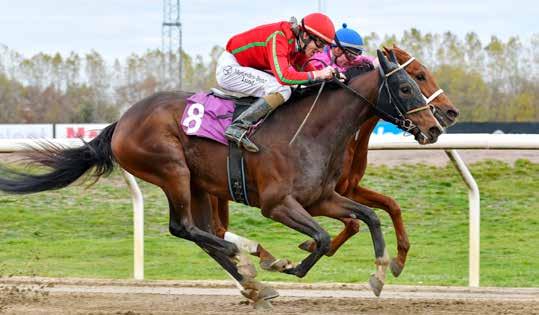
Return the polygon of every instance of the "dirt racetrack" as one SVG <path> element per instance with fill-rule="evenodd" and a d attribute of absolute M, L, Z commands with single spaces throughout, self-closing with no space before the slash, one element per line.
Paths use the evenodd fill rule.
<path fill-rule="evenodd" d="M 451 162 L 443 150 L 370 150 L 368 153 L 368 160 L 371 165 L 386 165 L 390 167 L 402 164 L 413 164 L 420 163 L 437 166 L 443 166 Z M 463 160 L 468 164 L 472 164 L 487 159 L 503 161 L 512 165 L 517 159 L 525 159 L 535 163 L 539 163 L 539 150 L 457 150 Z"/>
<path fill-rule="evenodd" d="M 472 289 L 460 287 L 436 287 L 386 286 L 380 298 L 375 298 L 366 285 L 322 284 L 313 285 L 299 284 L 272 283 L 282 295 L 273 301 L 273 310 L 254 310 L 230 283 L 225 281 L 142 281 L 74 279 L 28 278 L 0 278 L 0 313 L 15 314 L 225 314 L 400 314 L 539 314 L 539 289 L 484 288 Z"/>

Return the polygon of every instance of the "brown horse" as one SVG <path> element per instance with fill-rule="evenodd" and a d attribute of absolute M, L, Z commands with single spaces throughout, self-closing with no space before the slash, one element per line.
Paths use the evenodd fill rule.
<path fill-rule="evenodd" d="M 393 223 L 397 239 L 397 246 L 398 256 L 391 261 L 391 271 L 397 278 L 404 267 L 408 251 L 410 246 L 405 228 L 402 220 L 400 207 L 393 198 L 360 186 L 359 183 L 364 176 L 367 165 L 367 156 L 369 139 L 379 118 L 375 116 L 366 121 L 355 136 L 350 139 L 344 156 L 343 172 L 336 186 L 336 192 L 357 202 L 368 206 L 382 209 L 389 213 Z M 395 54 L 399 64 L 405 67 L 407 73 L 415 80 L 437 119 L 443 127 L 448 127 L 454 124 L 459 113 L 457 109 L 439 87 L 430 71 L 417 60 L 395 45 L 391 50 L 385 48 L 385 54 L 389 56 L 392 50 Z M 229 220 L 228 213 L 228 201 L 222 200 L 212 197 L 215 230 L 218 236 L 239 239 L 237 235 L 227 232 Z M 359 231 L 359 220 L 344 217 L 338 219 L 343 222 L 344 228 L 337 236 L 332 239 L 330 249 L 325 255 L 331 256 L 351 237 Z M 252 254 L 260 257 L 262 269 L 278 271 L 289 262 L 283 260 L 277 260 L 267 251 L 261 245 L 242 238 L 243 242 L 251 244 Z M 302 249 L 313 252 L 317 245 L 311 239 L 299 245 Z M 335 217 L 330 213 L 318 212 L 311 212 L 312 215 Z"/>
<path fill-rule="evenodd" d="M 345 156 L 343 173 L 336 187 L 338 193 L 362 204 L 385 210 L 391 217 L 396 232 L 398 256 L 391 261 L 391 271 L 397 278 L 404 267 L 408 251 L 410 246 L 405 228 L 402 220 L 400 207 L 394 199 L 372 190 L 359 186 L 359 183 L 364 176 L 367 165 L 367 156 L 369 139 L 379 118 L 373 117 L 362 125 L 357 136 L 350 140 Z M 450 100 L 437 85 L 435 79 L 429 70 L 405 51 L 394 45 L 392 49 L 395 53 L 399 64 L 406 65 L 406 71 L 416 82 L 427 99 L 427 104 L 431 105 L 435 116 L 443 127 L 448 127 L 454 124 L 459 113 L 458 109 L 454 106 Z M 327 255 L 333 255 L 342 244 L 359 231 L 359 221 L 348 218 L 341 218 L 345 228 L 332 240 L 331 248 Z M 300 244 L 300 248 L 310 251 L 317 245 L 309 241 Z M 385 49 L 388 55 L 389 50 Z"/>
<path fill-rule="evenodd" d="M 255 154 L 246 153 L 245 160 L 248 176 L 248 199 L 266 216 L 314 239 L 317 248 L 297 265 L 288 265 L 283 271 L 303 278 L 319 259 L 330 250 L 330 235 L 309 215 L 318 211 L 330 211 L 340 217 L 358 218 L 366 223 L 370 230 L 375 254 L 376 272 L 369 280 L 376 295 L 380 293 L 389 261 L 378 217 L 372 209 L 344 197 L 335 192 L 335 186 L 340 176 L 344 154 L 348 139 L 364 121 L 372 117 L 374 111 L 389 113 L 399 122 L 406 117 L 421 131 L 415 135 L 421 141 L 435 142 L 441 131 L 436 120 L 428 108 L 416 83 L 397 65 L 395 56 L 391 55 L 391 62 L 378 52 L 381 66 L 379 71 L 372 71 L 352 79 L 346 89 L 328 90 L 320 96 L 319 103 L 292 146 L 289 142 L 314 100 L 314 95 L 299 99 L 277 109 L 265 122 L 254 137 L 261 150 Z M 231 200 L 227 184 L 227 147 L 206 139 L 186 136 L 179 124 L 189 93 L 162 91 L 135 104 L 125 112 L 119 121 L 105 128 L 100 135 L 82 147 L 74 149 L 64 149 L 45 145 L 29 155 L 30 160 L 52 169 L 46 174 L 30 174 L 4 168 L 0 169 L 0 190 L 10 193 L 28 193 L 62 188 L 75 181 L 89 170 L 95 168 L 94 175 L 98 177 L 111 171 L 115 161 L 132 174 L 161 188 L 168 199 L 170 216 L 169 227 L 171 234 L 194 242 L 213 258 L 236 280 L 244 295 L 254 301 L 277 297 L 276 292 L 254 280 L 254 269 L 234 244 L 216 236 L 212 231 L 210 194 L 224 200 Z"/>

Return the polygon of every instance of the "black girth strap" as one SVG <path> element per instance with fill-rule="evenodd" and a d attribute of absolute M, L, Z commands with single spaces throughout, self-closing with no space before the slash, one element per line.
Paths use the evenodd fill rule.
<path fill-rule="evenodd" d="M 243 151 L 234 141 L 229 141 L 229 155 L 227 158 L 227 170 L 229 191 L 234 201 L 242 203 L 246 205 L 250 205 L 248 200 L 246 180 L 246 173 L 244 165 Z M 242 102 L 235 102 L 235 110 L 233 116 L 233 121 L 244 111 L 250 106 Z"/>

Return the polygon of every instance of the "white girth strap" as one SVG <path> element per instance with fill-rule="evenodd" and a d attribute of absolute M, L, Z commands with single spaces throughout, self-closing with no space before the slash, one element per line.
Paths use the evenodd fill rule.
<path fill-rule="evenodd" d="M 386 74 L 385 75 L 386 78 L 390 76 L 400 70 L 405 68 L 406 67 L 412 62 L 415 60 L 415 57 L 411 57 L 410 59 L 395 69 Z"/>
<path fill-rule="evenodd" d="M 438 89 L 437 91 L 432 94 L 429 98 L 424 97 L 427 105 L 431 103 L 434 99 L 443 93 L 445 92 L 441 89 Z"/>

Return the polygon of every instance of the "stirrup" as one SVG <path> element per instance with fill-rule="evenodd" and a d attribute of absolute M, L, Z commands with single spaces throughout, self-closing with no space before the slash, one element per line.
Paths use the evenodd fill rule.
<path fill-rule="evenodd" d="M 240 146 L 244 148 L 247 151 L 255 153 L 259 152 L 259 149 L 257 145 L 248 138 L 247 139 L 246 135 L 248 132 L 248 130 L 247 130 L 242 133 L 238 140 L 238 146 Z"/>

